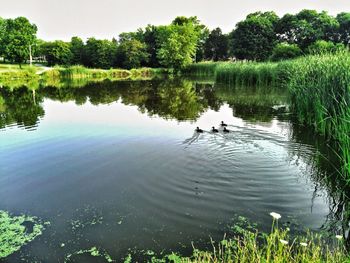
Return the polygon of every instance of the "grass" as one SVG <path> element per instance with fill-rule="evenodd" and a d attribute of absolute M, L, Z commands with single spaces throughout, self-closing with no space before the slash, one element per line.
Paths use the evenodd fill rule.
<path fill-rule="evenodd" d="M 291 98 L 291 105 L 292 111 L 300 123 L 311 126 L 319 133 L 338 143 L 338 147 L 337 151 L 343 161 L 343 167 L 342 175 L 347 185 L 350 185 L 350 52 L 344 51 L 336 54 L 324 54 L 312 56 L 308 56 L 292 60 L 273 63 L 240 62 L 232 63 L 227 62 L 217 63 L 201 63 L 195 64 L 186 69 L 185 73 L 192 75 L 208 75 L 213 76 L 218 83 L 223 83 L 227 84 L 231 87 L 254 86 L 268 86 L 272 87 L 285 88 L 289 91 Z"/>
<path fill-rule="evenodd" d="M 278 263 L 301 262 L 325 262 L 334 263 L 349 262 L 349 256 L 346 251 L 342 236 L 334 236 L 331 240 L 325 238 L 320 234 L 314 234 L 310 232 L 303 236 L 293 236 L 290 232 L 289 228 L 283 229 L 278 227 L 278 213 L 271 213 L 274 217 L 270 234 L 262 233 L 252 228 L 241 229 L 240 233 L 230 238 L 225 237 L 222 241 L 216 242 L 211 239 L 212 247 L 210 251 L 197 250 L 194 246 L 192 256 L 184 257 L 175 253 L 170 254 L 160 259 L 153 256 L 150 262 L 164 262 L 199 263 L 217 263 L 221 262 L 238 263 L 260 263 L 271 262 Z M 131 262 L 129 255 L 128 260 Z"/>

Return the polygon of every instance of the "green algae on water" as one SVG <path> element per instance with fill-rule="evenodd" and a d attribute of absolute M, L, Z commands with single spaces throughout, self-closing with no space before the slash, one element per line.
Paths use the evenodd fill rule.
<path fill-rule="evenodd" d="M 21 249 L 21 247 L 25 245 L 34 240 L 37 236 L 41 235 L 46 226 L 50 222 L 43 222 L 36 217 L 24 215 L 16 216 L 10 215 L 8 212 L 0 210 L 0 259 L 8 256 Z"/>
<path fill-rule="evenodd" d="M 99 249 L 96 247 L 92 247 L 92 248 L 84 250 L 80 250 L 66 256 L 64 262 L 70 262 L 70 261 L 73 256 L 77 256 L 85 254 L 89 254 L 94 257 L 98 257 L 102 258 L 106 260 L 106 262 L 116 262 L 112 258 L 106 251 Z"/>

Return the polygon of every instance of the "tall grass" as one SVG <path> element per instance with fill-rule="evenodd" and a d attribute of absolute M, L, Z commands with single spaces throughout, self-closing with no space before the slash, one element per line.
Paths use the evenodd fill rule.
<path fill-rule="evenodd" d="M 325 54 L 303 57 L 298 59 L 273 63 L 240 62 L 232 63 L 225 62 L 212 64 L 210 63 L 200 63 L 192 65 L 189 69 L 185 71 L 200 75 L 207 74 L 214 76 L 217 82 L 229 84 L 229 86 L 266 86 L 287 88 L 291 95 L 291 103 L 292 109 L 300 123 L 313 126 L 316 131 L 338 142 L 341 156 L 343 163 L 343 175 L 349 185 L 350 183 L 350 54 L 347 50 L 336 54 Z"/>
<path fill-rule="evenodd" d="M 344 162 L 343 170 L 347 183 L 350 184 L 350 53 L 343 52 L 336 55 L 322 55 L 307 57 L 297 60 L 297 67 L 294 67 L 294 71 L 290 78 L 288 87 L 291 94 L 293 110 L 297 116 L 299 121 L 313 126 L 318 132 L 338 142 L 340 150 L 340 155 Z"/>
<path fill-rule="evenodd" d="M 250 230 L 243 229 L 240 235 L 237 235 L 231 238 L 225 238 L 219 242 L 212 241 L 212 251 L 202 251 L 194 248 L 192 256 L 184 257 L 173 253 L 160 260 L 154 258 L 151 262 L 170 262 L 193 263 L 217 263 L 221 262 L 244 263 L 265 263 L 269 262 L 280 263 L 290 263 L 295 262 L 306 263 L 317 263 L 321 262 L 338 263 L 349 262 L 349 258 L 344 245 L 342 236 L 336 236 L 330 239 L 326 240 L 319 234 L 308 233 L 304 236 L 292 236 L 289 229 L 282 229 L 278 227 L 278 222 L 274 220 L 271 232 L 268 234 Z"/>

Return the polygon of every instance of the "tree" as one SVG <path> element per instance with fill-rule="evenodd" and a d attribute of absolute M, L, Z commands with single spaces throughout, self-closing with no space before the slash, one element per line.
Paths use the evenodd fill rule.
<path fill-rule="evenodd" d="M 311 54 L 319 54 L 330 53 L 334 53 L 338 51 L 345 50 L 345 48 L 344 44 L 340 43 L 338 43 L 336 44 L 330 41 L 320 40 L 317 41 L 309 46 L 308 48 L 308 52 Z"/>
<path fill-rule="evenodd" d="M 72 53 L 70 49 L 70 43 L 65 42 L 58 40 L 57 41 L 51 42 L 46 42 L 43 46 L 44 53 L 48 64 L 49 66 L 58 65 L 70 65 L 71 63 L 72 57 Z"/>
<path fill-rule="evenodd" d="M 286 59 L 290 59 L 295 58 L 301 55 L 302 55 L 302 51 L 296 44 L 280 43 L 276 45 L 276 46 L 273 50 L 271 58 L 272 61 L 277 61 Z"/>
<path fill-rule="evenodd" d="M 149 58 L 147 64 L 146 62 L 146 66 L 153 67 L 159 67 L 160 63 L 157 56 L 157 53 L 160 48 L 160 44 L 157 41 L 158 29 L 157 27 L 152 25 L 148 25 L 145 29 L 143 33 L 143 38 L 144 42 L 146 45 L 146 50 L 149 55 Z"/>
<path fill-rule="evenodd" d="M 339 33 L 339 40 L 344 44 L 348 46 L 350 45 L 350 13 L 346 13 L 345 12 L 338 14 L 336 18 L 339 24 L 338 35 Z"/>
<path fill-rule="evenodd" d="M 71 39 L 70 46 L 70 50 L 72 54 L 71 63 L 71 64 L 75 65 L 79 64 L 83 64 L 83 57 L 84 47 L 84 43 L 81 38 L 77 37 L 72 37 Z"/>
<path fill-rule="evenodd" d="M 339 25 L 338 21 L 333 17 L 324 12 L 319 13 L 314 10 L 301 10 L 298 14 L 294 15 L 288 14 L 284 15 L 278 22 L 276 26 L 276 33 L 278 37 L 281 42 L 286 42 L 290 44 L 297 44 L 301 49 L 306 50 L 308 46 L 318 40 L 330 40 L 335 41 L 336 37 L 336 33 L 338 29 Z"/>
<path fill-rule="evenodd" d="M 30 51 L 31 46 L 35 44 L 36 38 L 37 28 L 35 24 L 31 24 L 27 18 L 23 17 L 17 17 L 19 18 L 5 20 L 4 29 L 4 33 L 1 39 L 1 45 L 3 48 L 4 57 L 10 61 L 19 63 L 20 65 L 28 59 L 29 59 Z"/>
<path fill-rule="evenodd" d="M 139 41 L 140 40 L 134 39 L 126 39 L 128 40 L 123 40 L 119 45 L 117 49 L 117 65 L 121 66 L 121 67 L 129 69 L 133 68 L 137 68 L 141 67 L 141 65 L 146 63 L 148 60 L 149 55 L 146 50 L 146 44 Z"/>
<path fill-rule="evenodd" d="M 4 38 L 5 34 L 5 22 L 6 20 L 0 17 L 0 56 L 4 56 L 4 47 L 2 39 Z"/>
<path fill-rule="evenodd" d="M 204 45 L 204 58 L 208 60 L 218 61 L 219 60 L 223 60 L 227 59 L 228 55 L 228 38 L 226 35 L 222 34 L 222 32 L 220 28 L 215 28 L 217 29 L 212 30 L 209 35 Z"/>
<path fill-rule="evenodd" d="M 239 59 L 256 60 L 260 61 L 265 60 L 271 55 L 273 49 L 276 44 L 276 36 L 274 30 L 275 25 L 278 20 L 277 14 L 270 12 L 262 13 L 260 12 L 249 14 L 245 20 L 238 23 L 236 28 L 231 34 L 231 45 L 232 53 L 235 57 Z"/>
<path fill-rule="evenodd" d="M 208 28 L 203 24 L 201 24 L 199 19 L 195 16 L 188 17 L 182 16 L 177 16 L 172 22 L 173 25 L 176 25 L 183 26 L 189 23 L 191 23 L 195 28 L 198 34 L 198 39 L 195 57 L 195 62 L 203 61 L 204 57 L 204 46 L 210 32 Z"/>
<path fill-rule="evenodd" d="M 108 40 L 98 40 L 94 38 L 89 38 L 86 43 L 85 47 L 84 48 L 84 56 L 83 61 L 85 66 L 97 68 L 102 68 L 107 69 L 112 67 L 113 66 L 116 54 L 116 50 L 117 48 L 116 43 Z"/>
<path fill-rule="evenodd" d="M 199 37 L 199 33 L 194 24 L 190 21 L 182 23 L 175 22 L 168 26 L 159 27 L 158 42 L 161 46 L 157 53 L 157 56 L 161 64 L 166 67 L 172 67 L 176 71 L 177 71 L 193 62 L 196 54 Z"/>

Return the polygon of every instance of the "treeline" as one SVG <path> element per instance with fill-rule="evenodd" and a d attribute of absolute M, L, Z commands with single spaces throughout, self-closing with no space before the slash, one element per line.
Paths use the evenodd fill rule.
<path fill-rule="evenodd" d="M 90 38 L 85 42 L 80 37 L 73 37 L 70 42 L 59 41 L 47 42 L 36 39 L 37 27 L 22 16 L 15 19 L 0 20 L 0 54 L 8 61 L 22 63 L 30 59 L 31 53 L 36 57 L 41 57 L 50 65 L 81 65 L 94 68 L 115 68 L 162 67 L 180 69 L 192 63 L 207 60 L 217 61 L 233 59 L 261 61 L 287 59 L 310 53 L 332 52 L 348 47 L 350 42 L 350 13 L 341 13 L 334 17 L 325 12 L 318 12 L 314 10 L 303 10 L 296 14 L 287 14 L 280 18 L 273 12 L 257 12 L 248 15 L 245 20 L 239 22 L 231 33 L 223 34 L 221 29 L 217 28 L 211 31 L 195 17 L 176 17 L 170 25 L 160 26 L 149 25 L 135 32 L 121 33 L 117 39 L 105 40 Z"/>

